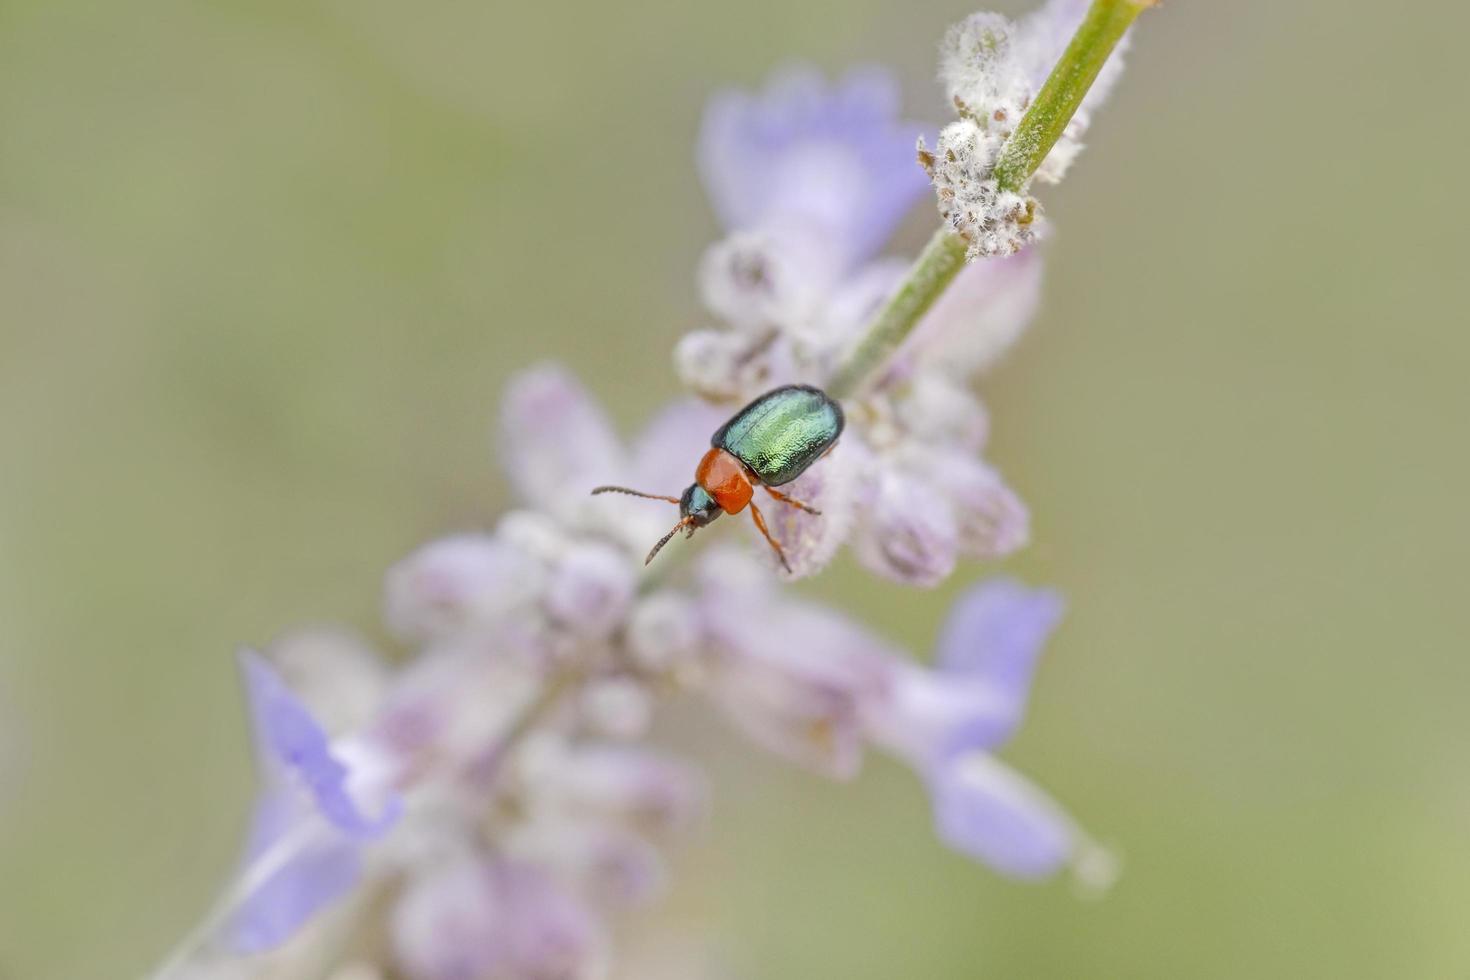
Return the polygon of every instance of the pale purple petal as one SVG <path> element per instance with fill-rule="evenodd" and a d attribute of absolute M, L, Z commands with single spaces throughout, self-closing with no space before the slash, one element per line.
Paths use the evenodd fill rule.
<path fill-rule="evenodd" d="M 647 735 L 652 724 L 655 708 L 655 693 L 645 678 L 624 674 L 614 674 L 589 681 L 577 696 L 577 714 L 580 722 L 589 734 L 625 741 L 641 738 Z"/>
<path fill-rule="evenodd" d="M 498 536 L 486 534 L 462 534 L 429 543 L 391 567 L 385 578 L 385 613 L 388 625 L 398 637 L 411 641 L 429 641 L 473 634 L 494 635 L 501 633 L 511 619 L 525 615 L 536 603 L 546 578 L 539 562 Z"/>
<path fill-rule="evenodd" d="M 713 206 L 728 230 L 751 230 L 778 227 L 819 227 L 850 268 L 881 248 L 907 210 L 922 196 L 927 182 L 914 160 L 913 144 L 922 126 L 897 121 L 898 88 L 888 73 L 875 69 L 855 71 L 831 88 L 814 69 L 795 68 L 774 76 L 764 93 L 725 92 L 710 100 L 700 136 L 697 161 Z"/>
<path fill-rule="evenodd" d="M 535 649 L 518 649 L 519 637 L 506 636 L 494 644 L 448 647 L 421 655 L 402 670 L 370 734 L 376 743 L 387 747 L 403 769 L 416 770 L 426 765 L 469 772 L 482 762 L 495 762 L 494 751 L 506 730 L 541 690 L 544 678 L 537 669 L 546 663 Z"/>
<path fill-rule="evenodd" d="M 937 834 L 945 844 L 1008 875 L 1021 878 L 1039 878 L 1053 874 L 1069 863 L 1079 843 L 1075 824 L 1053 800 L 1019 774 L 985 753 L 975 752 L 959 756 L 929 774 Z"/>
<path fill-rule="evenodd" d="M 605 959 L 605 937 L 601 926 L 582 903 L 559 887 L 539 868 L 514 860 L 480 860 L 467 857 L 417 878 L 393 908 L 390 933 L 397 962 L 412 980 L 480 980 L 487 977 L 546 978 L 577 980 L 599 976 Z"/>
<path fill-rule="evenodd" d="M 464 859 L 415 878 L 397 901 L 390 915 L 390 938 L 397 963 L 411 980 L 477 980 L 502 967 L 507 955 L 499 930 L 503 911 L 490 874 L 480 862 Z"/>
<path fill-rule="evenodd" d="M 249 649 L 239 652 L 239 665 L 244 677 L 262 782 L 273 790 L 285 786 L 295 786 L 306 792 L 320 815 L 344 834 L 365 839 L 380 835 L 397 819 L 399 808 L 395 801 L 375 817 L 365 814 L 348 792 L 348 768 L 332 754 L 325 732 L 285 684 L 272 665 L 259 654 Z"/>
<path fill-rule="evenodd" d="M 808 320 L 848 269 L 846 252 L 833 248 L 831 236 L 817 225 L 770 224 L 757 231 L 736 231 L 707 248 L 700 261 L 698 275 L 700 295 L 707 309 L 735 329 L 757 340 L 775 325 L 790 327 Z"/>
<path fill-rule="evenodd" d="M 887 687 L 892 659 L 887 650 L 863 628 L 835 612 L 813 604 L 782 601 L 739 601 L 715 592 L 705 601 L 706 621 L 718 658 L 711 681 L 712 693 L 736 727 L 761 746 L 833 778 L 851 778 L 860 769 L 865 731 L 862 720 Z"/>
<path fill-rule="evenodd" d="M 505 939 L 511 976 L 565 980 L 588 980 L 602 975 L 607 952 L 603 927 L 584 904 L 561 887 L 540 869 L 528 864 L 501 860 L 493 866 L 494 884 L 500 904 L 506 915 L 499 931 Z"/>
<path fill-rule="evenodd" d="M 270 663 L 254 651 L 243 650 L 238 659 L 246 687 L 261 784 L 241 875 L 251 875 L 256 862 L 276 863 L 278 847 L 289 849 L 278 871 L 265 877 L 241 904 L 227 930 L 232 947 L 249 953 L 282 944 L 319 911 L 344 896 L 357 883 L 360 843 L 383 834 L 400 817 L 401 803 L 391 797 L 376 816 L 368 816 L 349 792 L 350 768 L 333 754 L 323 729 L 286 686 Z M 298 849 L 294 843 L 299 836 L 304 841 Z"/>
<path fill-rule="evenodd" d="M 1044 645 L 1059 622 L 1065 606 L 1059 594 L 1050 589 L 1031 589 L 1011 579 L 996 579 L 972 588 L 956 603 L 942 631 L 937 652 L 938 669 L 950 674 L 981 680 L 1013 706 L 1018 721 L 1028 697 L 1032 679 Z"/>
<path fill-rule="evenodd" d="M 747 334 L 728 330 L 705 329 L 688 332 L 677 343 L 673 354 L 674 368 L 681 384 L 704 399 L 733 403 L 738 402 L 750 380 L 752 340 Z"/>
<path fill-rule="evenodd" d="M 642 904 L 658 896 L 664 889 L 667 878 L 665 863 L 657 848 L 638 834 L 619 826 L 594 820 L 550 819 L 525 824 L 512 833 L 505 845 L 507 854 L 551 870 L 597 902 L 617 905 Z"/>
<path fill-rule="evenodd" d="M 267 876 L 240 905 L 224 931 L 231 949 L 247 955 L 275 948 L 289 940 L 314 917 L 349 894 L 357 884 L 361 869 L 360 844 L 348 838 L 323 833 L 289 858 L 278 871 Z M 249 874 L 254 860 L 271 860 L 273 845 L 292 846 L 286 837 L 314 818 L 307 808 L 283 794 L 264 797 L 256 804 L 246 858 L 239 873 Z"/>
<path fill-rule="evenodd" d="M 1003 690 L 991 687 L 982 679 L 956 676 L 905 663 L 896 665 L 886 695 L 874 703 L 864 717 L 872 740 L 925 773 L 960 751 L 996 748 L 1011 736 L 1018 719 L 1018 709 Z"/>
<path fill-rule="evenodd" d="M 967 556 L 984 560 L 995 560 L 1017 552 L 1028 543 L 1030 535 L 1030 517 L 1028 508 L 993 468 L 966 452 L 932 450 L 908 455 L 911 468 L 949 501 L 956 523 L 960 551 Z"/>
<path fill-rule="evenodd" d="M 571 633 L 586 639 L 605 638 L 621 625 L 637 587 L 636 572 L 623 552 L 607 544 L 588 542 L 571 546 L 552 571 L 546 591 L 546 605 L 555 620 Z"/>
<path fill-rule="evenodd" d="M 685 831 L 704 816 L 709 789 L 701 771 L 685 762 L 653 750 L 615 745 L 588 745 L 572 750 L 544 775 L 545 789 L 570 810 L 584 815 L 617 819 L 649 835 L 662 836 Z"/>
<path fill-rule="evenodd" d="M 945 371 L 931 369 L 918 372 L 908 380 L 895 404 L 895 414 L 904 431 L 919 443 L 969 454 L 979 453 L 987 441 L 989 433 L 989 417 L 984 407 L 969 389 L 965 381 Z"/>
<path fill-rule="evenodd" d="M 669 590 L 662 590 L 643 598 L 634 606 L 624 630 L 624 642 L 629 659 L 641 670 L 654 675 L 679 674 L 693 669 L 702 644 L 704 631 L 700 619 L 698 603 L 684 594 Z"/>
<path fill-rule="evenodd" d="M 569 519 L 579 511 L 593 487 L 622 478 L 626 464 L 622 449 L 608 418 L 574 376 L 557 365 L 546 365 L 519 373 L 510 383 L 502 404 L 501 433 L 507 474 L 520 496 L 526 503 Z"/>
<path fill-rule="evenodd" d="M 934 771 L 964 752 L 995 749 L 1009 739 L 1024 716 L 1030 686 L 1043 645 L 1061 617 L 1062 603 L 1058 595 L 1050 590 L 1033 590 L 1008 579 L 997 579 L 971 589 L 956 603 L 943 629 L 934 671 L 909 664 L 896 665 L 883 697 L 873 702 L 865 718 L 871 737 L 924 773 Z"/>
<path fill-rule="evenodd" d="M 958 529 L 953 508 L 948 499 L 934 488 L 890 464 L 884 467 L 867 521 L 861 525 L 854 541 L 854 551 L 860 562 L 871 571 L 897 582 L 923 587 L 932 587 L 940 583 L 953 571 L 957 561 L 959 545 Z"/>

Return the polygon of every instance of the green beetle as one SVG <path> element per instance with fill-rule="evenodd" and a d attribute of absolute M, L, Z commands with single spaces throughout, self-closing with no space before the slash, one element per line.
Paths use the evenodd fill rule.
<path fill-rule="evenodd" d="M 774 489 L 796 479 L 834 446 L 846 423 L 840 405 L 820 389 L 805 385 L 786 385 L 764 393 L 734 415 L 711 438 L 712 447 L 698 464 L 695 480 L 679 498 L 642 492 L 618 486 L 599 486 L 592 493 L 616 492 L 679 504 L 681 520 L 651 549 L 646 564 L 682 529 L 688 535 L 726 513 L 736 514 L 748 506 L 756 525 L 788 572 L 790 567 L 780 545 L 771 535 L 760 511 L 753 501 L 755 487 L 761 486 L 778 501 L 816 515 L 821 512 Z"/>

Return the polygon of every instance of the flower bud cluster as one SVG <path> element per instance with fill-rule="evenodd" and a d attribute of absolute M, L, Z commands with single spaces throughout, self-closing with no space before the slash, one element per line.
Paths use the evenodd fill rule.
<path fill-rule="evenodd" d="M 920 138 L 918 157 L 935 188 L 940 214 L 947 227 L 967 241 L 969 259 L 1013 255 L 1032 244 L 1040 234 L 1040 205 L 1023 189 L 1001 187 L 994 174 L 1003 151 L 1086 12 L 1086 0 L 1050 0 L 1038 10 L 1016 22 L 994 13 L 976 13 L 948 30 L 940 49 L 940 77 L 959 117 L 942 130 L 932 151 Z M 1083 147 L 1082 140 L 1097 106 L 1103 101 L 1122 70 L 1121 49 L 1108 63 L 1031 179 L 1045 183 L 1059 182 Z"/>

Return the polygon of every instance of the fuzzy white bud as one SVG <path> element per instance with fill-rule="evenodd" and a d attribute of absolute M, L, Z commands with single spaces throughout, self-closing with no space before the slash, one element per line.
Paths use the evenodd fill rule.
<path fill-rule="evenodd" d="M 1032 197 L 1002 189 L 992 174 L 1003 143 L 1003 137 L 983 128 L 972 119 L 961 119 L 942 129 L 934 151 L 929 151 L 921 138 L 919 145 L 919 156 L 935 187 L 941 216 L 949 228 L 969 242 L 968 259 L 1015 254 L 1035 240 L 1039 206 Z"/>

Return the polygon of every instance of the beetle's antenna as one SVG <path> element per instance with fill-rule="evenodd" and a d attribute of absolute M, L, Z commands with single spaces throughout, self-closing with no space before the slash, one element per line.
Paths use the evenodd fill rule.
<path fill-rule="evenodd" d="M 664 495 L 652 494 L 618 486 L 598 486 L 591 491 L 592 495 L 597 495 L 611 492 L 624 494 L 643 498 L 659 500 L 675 504 L 680 504 L 679 498 Z"/>
<path fill-rule="evenodd" d="M 694 519 L 691 515 L 683 518 L 675 525 L 673 529 L 661 538 L 648 554 L 645 565 L 649 564 L 664 546 L 680 531 L 692 524 Z"/>

